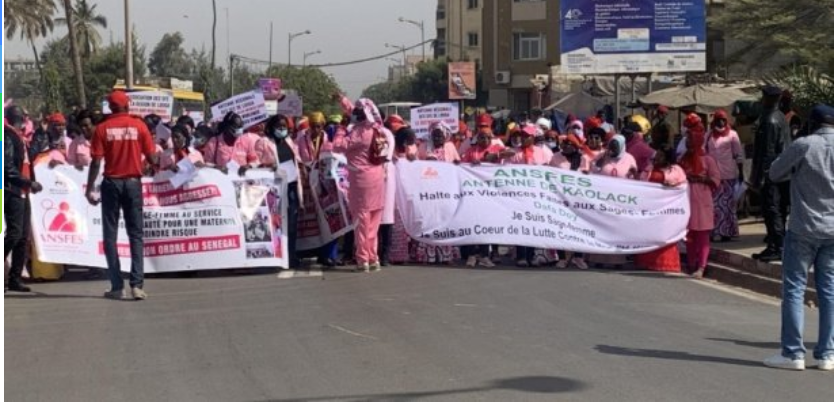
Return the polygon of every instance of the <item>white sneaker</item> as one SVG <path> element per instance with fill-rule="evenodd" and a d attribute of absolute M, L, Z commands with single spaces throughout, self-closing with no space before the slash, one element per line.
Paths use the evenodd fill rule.
<path fill-rule="evenodd" d="M 370 271 L 370 265 L 368 264 L 359 264 L 354 271 L 364 273 L 369 273 Z"/>
<path fill-rule="evenodd" d="M 519 267 L 528 267 L 529 265 L 528 261 L 524 259 L 519 259 L 516 265 Z"/>
<path fill-rule="evenodd" d="M 582 270 L 586 270 L 589 268 L 587 264 L 584 260 L 583 258 L 575 257 L 577 258 L 572 258 L 571 262 L 579 269 Z"/>
<path fill-rule="evenodd" d="M 805 361 L 801 359 L 794 360 L 786 357 L 780 354 L 764 359 L 763 364 L 766 366 L 774 368 L 799 371 L 805 370 Z"/>
<path fill-rule="evenodd" d="M 477 264 L 477 257 L 475 256 L 472 256 L 468 257 L 466 264 L 467 267 L 471 267 L 472 268 L 476 266 Z"/>
<path fill-rule="evenodd" d="M 496 266 L 488 257 L 484 257 L 479 260 L 479 264 L 481 267 L 492 268 Z"/>
<path fill-rule="evenodd" d="M 370 265 L 370 271 L 374 272 L 378 272 L 381 271 L 381 266 L 380 262 L 375 262 Z"/>
<path fill-rule="evenodd" d="M 834 357 L 830 356 L 830 357 L 823 359 L 818 359 L 817 362 L 817 366 L 818 370 L 829 371 L 834 371 Z"/>
<path fill-rule="evenodd" d="M 561 269 L 566 269 L 568 265 L 568 261 L 567 260 L 559 259 L 556 264 L 556 268 Z"/>

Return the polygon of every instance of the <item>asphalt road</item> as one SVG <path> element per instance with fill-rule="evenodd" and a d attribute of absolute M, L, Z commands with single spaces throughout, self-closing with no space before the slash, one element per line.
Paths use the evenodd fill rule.
<path fill-rule="evenodd" d="M 353 401 L 380 400 L 431 401 L 831 401 L 834 391 L 833 374 L 818 371 L 788 372 L 762 368 L 761 360 L 778 349 L 779 307 L 682 278 L 615 272 L 499 269 L 485 270 L 401 266 L 377 274 L 327 273 L 321 278 L 278 279 L 274 274 L 178 279 L 150 279 L 145 286 L 151 296 L 144 302 L 111 302 L 98 297 L 107 285 L 103 280 L 33 284 L 39 294 L 5 296 L 5 399 L 11 401 Z M 815 338 L 815 326 L 808 325 L 808 339 Z M 807 312 L 807 321 L 816 325 L 814 311 Z"/>

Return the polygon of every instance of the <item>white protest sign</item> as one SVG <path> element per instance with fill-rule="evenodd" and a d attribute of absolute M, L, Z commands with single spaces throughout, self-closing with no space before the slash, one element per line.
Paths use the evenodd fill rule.
<path fill-rule="evenodd" d="M 429 127 L 434 122 L 442 121 L 452 128 L 458 127 L 459 121 L 459 105 L 455 103 L 437 103 L 411 109 L 411 118 L 410 120 L 411 128 L 415 131 L 417 138 L 422 139 L 428 138 L 430 134 Z"/>
<path fill-rule="evenodd" d="M 255 90 L 239 94 L 218 103 L 211 107 L 212 121 L 221 121 L 227 113 L 234 112 L 241 116 L 244 122 L 244 128 L 246 129 L 263 121 L 269 117 L 267 111 L 264 98 L 260 88 Z"/>
<path fill-rule="evenodd" d="M 635 254 L 655 250 L 684 239 L 690 214 L 687 187 L 665 188 L 658 184 L 581 173 L 544 166 L 508 165 L 485 165 L 477 167 L 434 162 L 397 163 L 397 207 L 407 232 L 413 238 L 429 244 L 454 246 L 488 244 L 506 244 L 598 254 Z"/>
<path fill-rule="evenodd" d="M 250 170 L 245 177 L 231 178 L 214 169 L 199 169 L 194 178 L 176 189 L 170 182 L 172 172 L 162 172 L 154 178 L 143 178 L 143 196 L 145 273 L 215 269 L 230 269 L 246 267 L 288 267 L 286 224 L 286 187 L 282 179 L 267 170 Z M 59 166 L 53 169 L 44 165 L 36 167 L 36 173 L 44 185 L 44 191 L 32 196 L 32 229 L 38 256 L 44 262 L 106 268 L 103 244 L 101 206 L 91 206 L 84 197 L 88 173 L 68 166 Z M 250 217 L 242 216 L 238 195 L 246 186 L 259 186 L 269 189 Z M 125 230 L 119 229 L 117 247 L 124 271 L 130 269 L 130 246 Z"/>
<path fill-rule="evenodd" d="M 303 100 L 297 93 L 286 93 L 278 100 L 277 107 L 277 113 L 286 116 L 300 117 L 303 116 Z"/>
<path fill-rule="evenodd" d="M 172 94 L 166 92 L 156 91 L 143 91 L 141 92 L 128 92 L 127 94 L 130 100 L 129 109 L 129 114 L 143 117 L 150 114 L 155 114 L 161 117 L 162 122 L 168 122 L 172 120 L 174 98 Z M 102 102 L 102 108 L 103 114 L 110 114 L 112 113 L 106 100 Z"/>

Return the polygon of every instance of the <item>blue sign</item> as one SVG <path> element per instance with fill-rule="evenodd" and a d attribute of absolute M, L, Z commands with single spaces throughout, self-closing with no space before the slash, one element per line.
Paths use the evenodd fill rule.
<path fill-rule="evenodd" d="M 661 73 L 674 73 L 706 70 L 706 35 L 705 0 L 561 0 L 561 24 L 560 35 L 562 72 L 572 74 Z"/>

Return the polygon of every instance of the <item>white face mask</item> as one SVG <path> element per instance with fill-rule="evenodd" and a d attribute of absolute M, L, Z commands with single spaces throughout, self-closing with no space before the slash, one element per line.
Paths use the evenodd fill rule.
<path fill-rule="evenodd" d="M 557 142 L 555 141 L 548 141 L 544 144 L 546 144 L 546 146 L 552 150 L 552 149 L 556 149 L 557 145 Z"/>
<path fill-rule="evenodd" d="M 523 143 L 523 141 L 521 140 L 515 140 L 511 141 L 512 148 L 521 148 Z"/>
<path fill-rule="evenodd" d="M 287 137 L 288 133 L 288 129 L 275 129 L 274 132 L 274 136 L 280 139 L 283 139 Z"/>
<path fill-rule="evenodd" d="M 235 130 L 234 135 L 236 137 L 240 137 L 244 134 L 244 130 L 243 128 L 239 128 Z"/>

